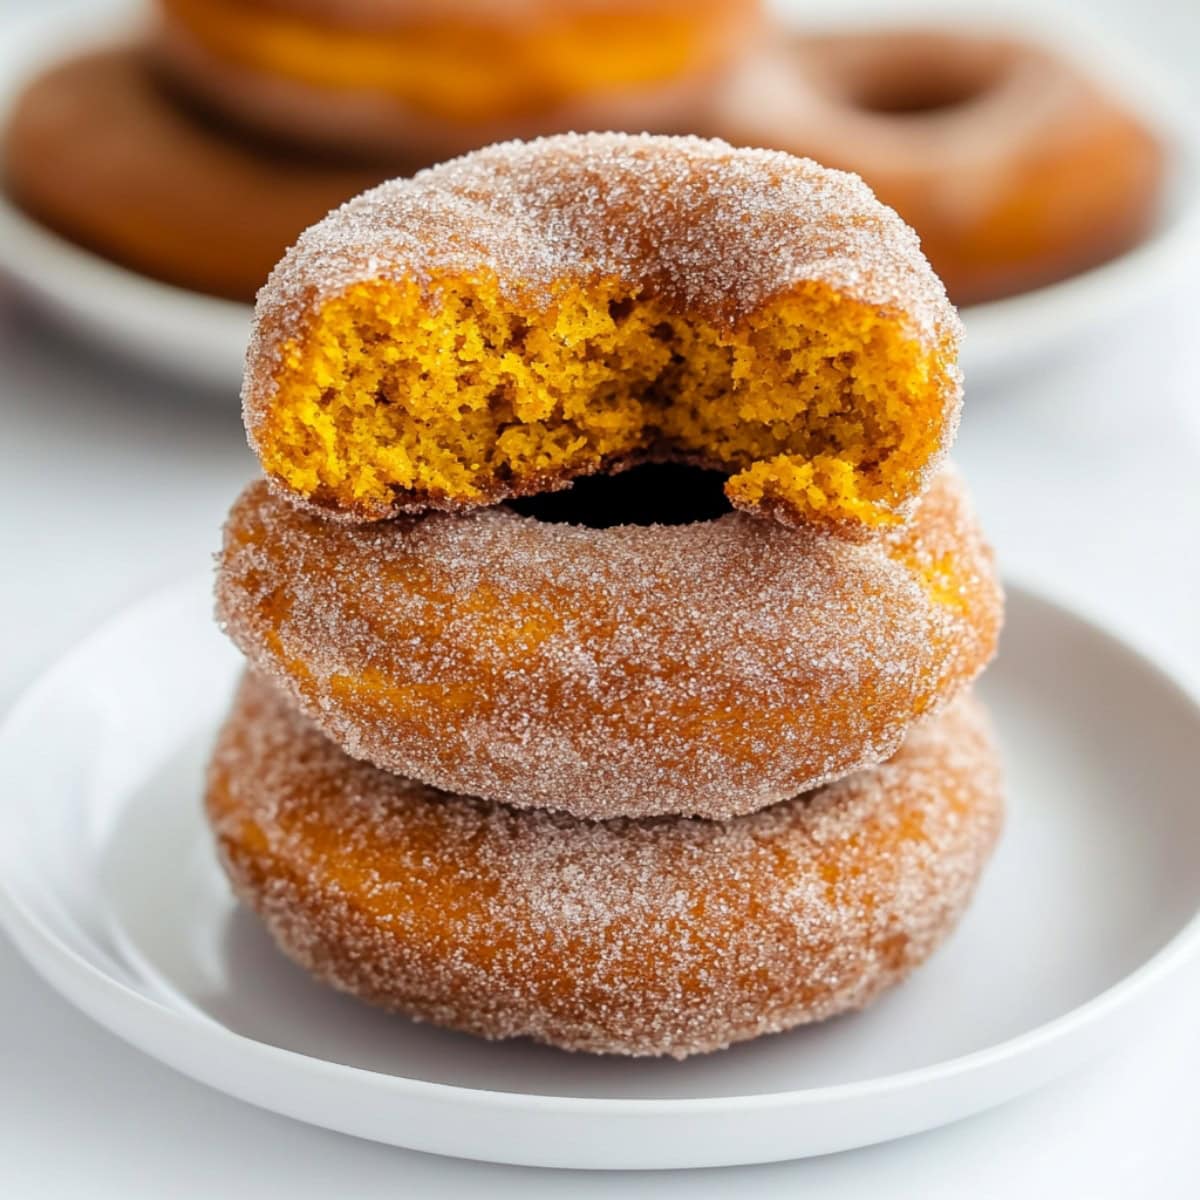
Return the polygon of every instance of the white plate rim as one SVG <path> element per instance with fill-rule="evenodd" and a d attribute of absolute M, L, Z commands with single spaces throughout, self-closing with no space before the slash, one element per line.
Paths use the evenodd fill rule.
<path fill-rule="evenodd" d="M 114 1001 L 127 1017 L 140 1016 L 160 1029 L 167 1027 L 213 1045 L 237 1044 L 239 1049 L 264 1063 L 298 1069 L 326 1079 L 352 1080 L 396 1097 L 452 1102 L 456 1107 L 495 1112 L 617 1116 L 712 1114 L 725 1111 L 762 1112 L 823 1106 L 869 1096 L 881 1096 L 997 1067 L 1072 1035 L 1081 1036 L 1149 994 L 1200 950 L 1200 909 L 1159 948 L 1121 979 L 1064 1014 L 987 1047 L 937 1063 L 874 1078 L 818 1087 L 739 1096 L 676 1098 L 573 1097 L 475 1088 L 385 1074 L 322 1059 L 255 1040 L 195 1014 L 172 1009 L 107 974 L 63 942 L 0 878 L 0 923 L 35 970 L 76 1007 L 119 1036 L 188 1075 L 200 1077 L 167 1055 L 148 1050 L 125 1032 L 126 1020 L 112 1016 Z M 81 657 L 99 643 L 196 590 L 201 578 L 208 587 L 207 573 L 162 589 L 114 615 L 57 659 L 12 705 L 0 723 L 0 760 L 13 731 Z M 1005 583 L 1009 595 L 1073 622 L 1129 659 L 1200 718 L 1200 697 L 1150 656 L 1104 622 L 1048 596 L 1042 590 L 1010 580 Z"/>

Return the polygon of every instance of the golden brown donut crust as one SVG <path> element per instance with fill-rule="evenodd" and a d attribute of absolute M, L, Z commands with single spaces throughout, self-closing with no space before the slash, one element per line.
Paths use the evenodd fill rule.
<path fill-rule="evenodd" d="M 363 528 L 325 521 L 273 495 L 265 482 L 251 483 L 228 516 L 216 584 L 218 618 L 255 669 L 265 674 L 349 754 L 444 790 L 595 818 L 681 813 L 720 818 L 755 810 L 887 757 L 919 716 L 948 702 L 981 671 L 995 650 L 1003 603 L 993 563 L 956 472 L 941 474 L 908 525 L 870 543 L 854 544 L 735 513 L 693 525 L 596 528 L 542 522 L 501 507 L 458 516 L 434 514 Z"/>
<path fill-rule="evenodd" d="M 34 81 L 18 100 L 4 135 L 4 187 L 15 201 L 40 222 L 69 239 L 121 265 L 169 284 L 249 303 L 284 250 L 306 228 L 349 197 L 402 169 L 395 162 L 388 168 L 347 166 L 294 155 L 242 138 L 199 117 L 162 90 L 140 48 L 124 47 L 84 55 L 56 66 Z"/>
<path fill-rule="evenodd" d="M 925 253 L 956 304 L 964 305 L 996 299 L 1055 282 L 1110 259 L 1142 240 L 1154 223 L 1163 181 L 1164 147 L 1144 123 L 1078 67 L 1049 49 L 1012 38 L 951 31 L 894 30 L 871 33 L 792 35 L 780 32 L 744 60 L 714 91 L 713 132 L 737 144 L 767 146 L 813 157 L 830 166 L 856 172 L 919 233 Z"/>
<path fill-rule="evenodd" d="M 527 1036 L 562 1048 L 600 1053 L 688 1056 L 862 1007 L 921 963 L 951 931 L 973 891 L 1002 823 L 999 770 L 981 707 L 969 697 L 914 729 L 894 759 L 814 793 L 729 822 L 671 819 L 591 823 L 537 811 L 518 811 L 434 792 L 346 757 L 264 684 L 248 677 L 220 736 L 208 774 L 207 808 L 225 867 L 240 897 L 259 913 L 283 951 L 319 978 L 374 1004 L 491 1039 Z"/>

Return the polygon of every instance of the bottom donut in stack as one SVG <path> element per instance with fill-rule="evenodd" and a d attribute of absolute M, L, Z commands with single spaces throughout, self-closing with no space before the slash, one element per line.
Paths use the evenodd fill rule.
<path fill-rule="evenodd" d="M 891 759 L 781 803 L 727 821 L 675 816 L 597 821 L 449 795 L 350 758 L 258 676 L 246 675 L 218 741 L 208 776 L 207 809 L 225 867 L 240 897 L 260 914 L 283 951 L 319 978 L 374 1004 L 491 1039 L 525 1036 L 573 1051 L 684 1057 L 862 1007 L 918 966 L 951 932 L 972 894 L 1003 821 L 999 766 L 982 707 L 969 693 L 916 724 Z"/>

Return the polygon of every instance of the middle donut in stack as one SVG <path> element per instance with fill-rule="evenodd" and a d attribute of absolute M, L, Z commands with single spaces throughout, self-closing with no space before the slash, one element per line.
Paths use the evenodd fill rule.
<path fill-rule="evenodd" d="M 690 139 L 584 135 L 498 146 L 363 195 L 305 234 L 262 291 L 245 392 L 247 427 L 268 473 L 234 504 L 218 569 L 218 616 L 254 668 L 215 754 L 207 802 L 228 872 L 285 950 L 327 981 L 402 1012 L 492 1037 L 527 1035 L 572 1049 L 683 1056 L 862 1005 L 921 961 L 949 931 L 968 900 L 1001 821 L 996 760 L 978 707 L 963 695 L 995 651 L 1002 596 L 958 474 L 940 464 L 958 419 L 957 320 L 910 231 L 856 179 L 785 155 Z"/>
<path fill-rule="evenodd" d="M 722 818 L 750 812 L 889 757 L 916 719 L 943 706 L 979 673 L 994 651 L 1001 605 L 988 554 L 956 471 L 940 473 L 908 524 L 859 544 L 733 512 L 707 522 L 600 527 L 544 521 L 501 506 L 463 515 L 432 514 L 368 527 L 331 523 L 273 495 L 265 482 L 252 483 L 232 509 L 221 560 L 220 613 L 228 631 L 256 669 L 352 756 L 444 790 L 591 819 L 675 814 Z"/>

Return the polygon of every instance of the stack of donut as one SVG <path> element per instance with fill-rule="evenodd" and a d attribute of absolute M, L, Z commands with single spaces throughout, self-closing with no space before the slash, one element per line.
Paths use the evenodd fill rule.
<path fill-rule="evenodd" d="M 994 653 L 1003 605 L 992 561 L 959 477 L 943 460 L 959 417 L 958 321 L 912 232 L 856 178 L 787 155 L 692 138 L 573 135 L 498 145 L 366 193 L 306 232 L 260 293 L 244 388 L 246 427 L 266 473 L 234 503 L 217 566 L 218 619 L 250 663 L 210 763 L 206 808 L 232 885 L 288 955 L 326 982 L 387 1009 L 488 1038 L 526 1037 L 576 1051 L 682 1057 L 864 1006 L 919 965 L 949 934 L 968 902 L 1002 824 L 999 770 L 985 715 L 969 688 Z"/>

